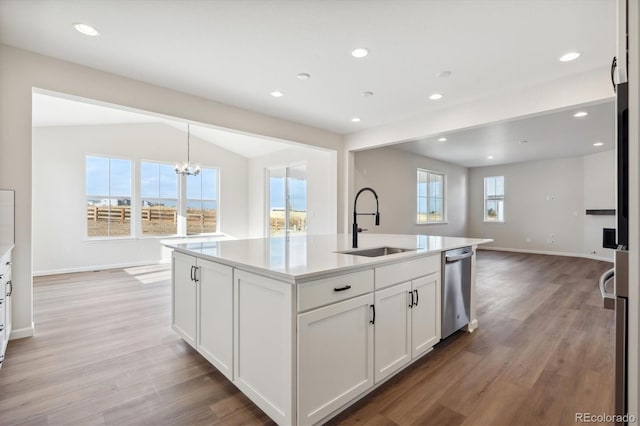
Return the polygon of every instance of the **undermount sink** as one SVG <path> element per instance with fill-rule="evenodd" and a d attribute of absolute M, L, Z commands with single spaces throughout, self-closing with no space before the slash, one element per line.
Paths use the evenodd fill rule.
<path fill-rule="evenodd" d="M 355 249 L 342 251 L 338 251 L 337 253 L 354 255 L 358 256 L 375 257 L 383 256 L 417 250 L 415 249 L 411 249 L 391 247 L 376 247 L 378 248 L 362 249 Z"/>

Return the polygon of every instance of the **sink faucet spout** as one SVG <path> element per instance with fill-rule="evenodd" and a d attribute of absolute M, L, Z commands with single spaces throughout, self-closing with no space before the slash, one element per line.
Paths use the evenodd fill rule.
<path fill-rule="evenodd" d="M 360 189 L 356 195 L 354 202 L 353 218 L 352 233 L 352 248 L 358 248 L 358 233 L 363 231 L 363 229 L 358 227 L 357 220 L 357 215 L 372 215 L 376 217 L 374 222 L 377 227 L 380 223 L 380 218 L 378 196 L 376 192 L 372 188 L 366 187 L 361 189 Z M 357 213 L 357 202 L 360 194 L 365 191 L 369 191 L 374 195 L 376 202 L 376 212 L 368 213 Z"/>

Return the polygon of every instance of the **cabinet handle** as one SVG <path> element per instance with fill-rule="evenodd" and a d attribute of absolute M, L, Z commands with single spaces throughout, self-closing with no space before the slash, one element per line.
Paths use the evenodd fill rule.
<path fill-rule="evenodd" d="M 334 288 L 334 291 L 337 292 L 345 291 L 350 289 L 351 287 L 351 285 L 345 285 L 344 287 Z"/>
<path fill-rule="evenodd" d="M 375 324 L 375 307 L 374 305 L 370 305 L 370 307 L 372 311 L 372 319 L 370 320 L 370 324 Z"/>
<path fill-rule="evenodd" d="M 195 266 L 194 266 L 194 279 L 195 283 L 199 283 L 198 272 L 200 268 L 201 267 Z"/>
<path fill-rule="evenodd" d="M 408 291 L 408 295 L 410 296 L 411 300 L 409 306 L 409 308 L 412 308 L 414 305 L 414 293 L 412 291 Z"/>
<path fill-rule="evenodd" d="M 11 296 L 13 291 L 13 287 L 12 282 L 10 279 L 7 283 L 7 284 L 9 287 L 9 292 L 5 295 L 7 296 Z"/>
<path fill-rule="evenodd" d="M 419 297 L 418 292 L 418 290 L 416 289 L 412 291 L 415 293 L 415 305 L 413 306 L 418 306 Z"/>
<path fill-rule="evenodd" d="M 195 267 L 193 264 L 191 267 L 190 275 L 190 279 L 191 281 L 195 281 L 194 273 Z"/>

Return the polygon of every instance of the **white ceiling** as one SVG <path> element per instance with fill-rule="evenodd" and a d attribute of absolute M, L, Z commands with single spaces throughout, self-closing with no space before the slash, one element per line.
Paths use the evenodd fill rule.
<path fill-rule="evenodd" d="M 84 1 L 62 0 L 0 0 L 0 42 L 166 87 L 340 133 L 349 133 L 487 97 L 495 94 L 597 68 L 608 66 L 615 51 L 615 2 L 611 0 L 376 0 L 249 1 L 245 0 L 100 0 Z M 72 28 L 74 21 L 94 25 L 102 36 L 85 37 Z M 578 50 L 583 54 L 576 62 L 560 63 L 557 57 L 570 50 Z M 362 46 L 371 50 L 367 58 L 356 60 L 349 55 L 352 48 Z M 429 101 L 427 96 L 435 91 L 445 94 L 441 101 Z M 295 75 L 304 71 L 312 75 L 308 81 L 299 81 Z M 277 99 L 268 95 L 272 90 L 281 90 L 286 95 Z M 454 73 L 445 79 L 435 76 L 445 69 Z M 373 97 L 362 97 L 363 90 L 376 92 Z M 360 116 L 361 123 L 350 123 L 353 116 Z"/>
<path fill-rule="evenodd" d="M 186 133 L 188 124 L 184 121 L 173 120 L 150 114 L 123 110 L 119 108 L 99 105 L 34 92 L 32 104 L 32 126 L 37 127 L 62 126 L 82 126 L 120 124 L 151 123 L 163 123 Z M 209 126 L 190 123 L 190 132 L 192 136 L 214 144 L 222 148 L 248 158 L 258 157 L 291 148 L 292 144 L 214 128 Z"/>
<path fill-rule="evenodd" d="M 615 105 L 613 101 L 578 107 L 510 121 L 457 131 L 396 145 L 395 147 L 424 156 L 468 167 L 476 167 L 566 157 L 582 156 L 603 151 L 614 149 L 615 133 Z M 582 118 L 576 118 L 572 115 L 579 111 L 589 112 L 587 116 Z M 603 142 L 599 148 L 592 145 L 597 142 Z M 442 137 L 446 138 L 446 142 L 437 142 Z"/>

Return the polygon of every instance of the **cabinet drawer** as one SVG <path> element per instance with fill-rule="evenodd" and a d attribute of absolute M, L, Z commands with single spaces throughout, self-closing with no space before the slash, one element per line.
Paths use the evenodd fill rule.
<path fill-rule="evenodd" d="M 379 267 L 375 269 L 375 288 L 379 289 L 403 282 L 412 280 L 416 278 L 438 272 L 439 274 L 441 267 L 441 257 L 439 253 L 434 255 L 422 257 L 414 260 L 401 262 L 389 265 Z"/>
<path fill-rule="evenodd" d="M 373 282 L 374 278 L 374 274 L 373 270 L 366 270 L 305 283 L 298 286 L 298 312 L 304 311 L 367 293 L 372 292 L 374 288 Z"/>

